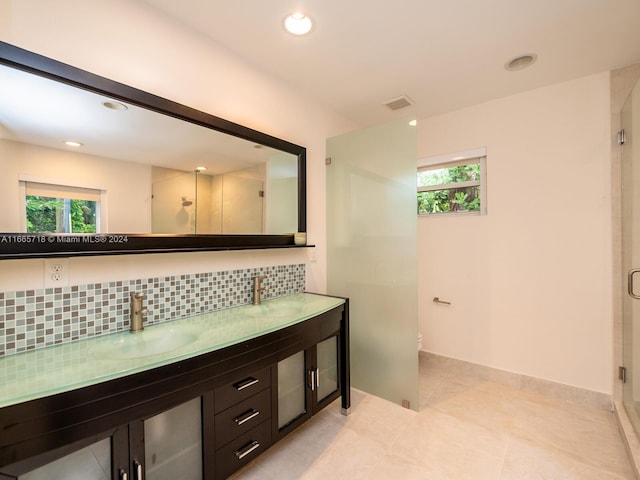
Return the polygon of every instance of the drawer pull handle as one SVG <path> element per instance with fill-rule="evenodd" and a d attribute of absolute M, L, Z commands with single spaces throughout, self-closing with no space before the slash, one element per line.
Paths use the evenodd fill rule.
<path fill-rule="evenodd" d="M 125 470 L 121 469 L 119 471 L 119 476 L 120 480 L 128 480 L 128 476 Z"/>
<path fill-rule="evenodd" d="M 237 391 L 240 391 L 258 383 L 259 379 L 251 377 L 236 383 L 234 385 Z"/>
<path fill-rule="evenodd" d="M 252 409 L 235 418 L 234 421 L 238 426 L 243 424 L 252 419 L 256 417 L 260 414 L 260 411 L 259 411 Z"/>
<path fill-rule="evenodd" d="M 238 460 L 241 460 L 252 452 L 260 447 L 260 443 L 257 441 L 252 441 L 250 443 L 238 450 L 234 451 L 234 455 L 236 456 Z"/>

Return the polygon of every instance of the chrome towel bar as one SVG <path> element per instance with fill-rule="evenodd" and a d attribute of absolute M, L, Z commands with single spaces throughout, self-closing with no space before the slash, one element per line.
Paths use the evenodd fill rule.
<path fill-rule="evenodd" d="M 451 305 L 451 302 L 447 301 L 440 300 L 440 298 L 438 297 L 434 297 L 433 300 L 434 303 L 444 304 L 449 305 Z"/>

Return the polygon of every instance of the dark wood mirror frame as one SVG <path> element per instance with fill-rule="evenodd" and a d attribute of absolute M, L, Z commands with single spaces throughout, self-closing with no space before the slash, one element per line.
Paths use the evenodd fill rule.
<path fill-rule="evenodd" d="M 14 68 L 126 102 L 166 115 L 295 155 L 298 159 L 298 232 L 306 232 L 306 149 L 292 143 L 134 88 L 0 41 L 0 63 Z M 114 233 L 91 235 L 72 235 L 4 233 L 0 234 L 0 259 L 83 256 L 92 255 L 231 250 L 296 247 L 293 234 L 271 235 L 264 234 L 246 235 L 225 234 L 211 235 L 143 234 Z"/>

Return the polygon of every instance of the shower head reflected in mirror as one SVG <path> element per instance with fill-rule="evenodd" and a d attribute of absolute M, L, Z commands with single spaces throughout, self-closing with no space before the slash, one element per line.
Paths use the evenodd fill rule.
<path fill-rule="evenodd" d="M 182 206 L 184 207 L 191 206 L 193 203 L 193 201 L 188 199 L 186 196 L 183 196 L 182 199 Z"/>

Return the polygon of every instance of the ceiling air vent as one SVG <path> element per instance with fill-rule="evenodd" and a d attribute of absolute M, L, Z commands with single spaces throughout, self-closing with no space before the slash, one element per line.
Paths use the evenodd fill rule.
<path fill-rule="evenodd" d="M 407 96 L 402 94 L 402 96 L 386 101 L 382 103 L 392 110 L 398 110 L 409 106 L 415 103 Z"/>

